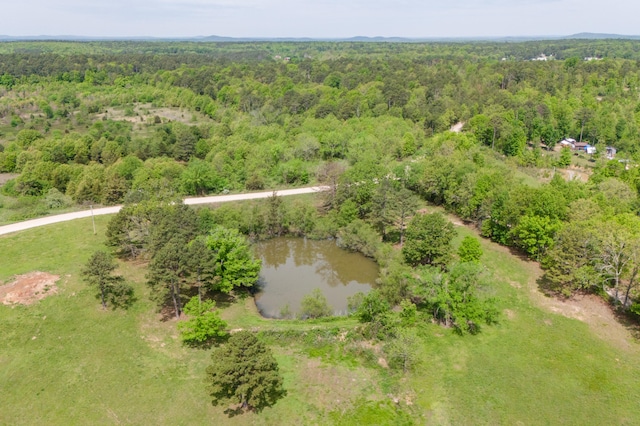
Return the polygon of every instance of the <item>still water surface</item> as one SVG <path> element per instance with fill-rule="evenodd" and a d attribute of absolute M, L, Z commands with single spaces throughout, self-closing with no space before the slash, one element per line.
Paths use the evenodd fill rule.
<path fill-rule="evenodd" d="M 313 289 L 320 288 L 336 315 L 345 315 L 347 310 L 347 298 L 359 292 L 368 293 L 374 284 L 379 272 L 377 264 L 359 253 L 352 253 L 339 248 L 333 241 L 317 241 L 300 238 L 276 238 L 255 245 L 256 255 L 263 261 L 259 282 L 261 289 L 255 296 L 256 305 L 264 317 L 278 318 L 282 309 L 288 304 L 290 311 L 297 316 L 300 309 L 300 303 L 303 297 L 311 293 Z"/>

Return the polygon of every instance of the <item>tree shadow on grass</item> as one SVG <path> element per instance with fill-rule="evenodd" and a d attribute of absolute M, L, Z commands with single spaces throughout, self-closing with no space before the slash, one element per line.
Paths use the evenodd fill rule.
<path fill-rule="evenodd" d="M 632 312 L 627 309 L 623 309 L 620 307 L 611 306 L 612 311 L 615 317 L 617 322 L 627 329 L 635 340 L 640 340 L 640 316 Z"/>
<path fill-rule="evenodd" d="M 242 414 L 244 414 L 245 410 L 241 407 L 243 406 L 239 406 L 234 408 L 230 407 L 223 411 L 230 418 L 232 418 Z"/>
<path fill-rule="evenodd" d="M 509 252 L 510 255 L 517 258 L 522 261 L 527 263 L 532 262 L 537 262 L 536 260 L 529 257 L 528 254 L 521 249 L 516 247 L 510 246 L 504 246 L 500 245 L 506 248 Z"/>
<path fill-rule="evenodd" d="M 540 292 L 546 297 L 551 298 L 555 298 L 564 301 L 571 299 L 571 294 L 565 294 L 560 291 L 554 286 L 553 282 L 546 277 L 546 274 L 542 274 L 536 281 L 537 287 Z"/>
<path fill-rule="evenodd" d="M 265 408 L 271 407 L 277 403 L 277 401 L 283 398 L 287 395 L 287 390 L 283 389 L 275 394 L 275 400 L 271 404 L 267 404 L 258 407 L 246 406 L 239 404 L 235 406 L 231 406 L 224 410 L 224 413 L 230 418 L 241 415 L 245 413 L 250 412 L 259 413 Z"/>
<path fill-rule="evenodd" d="M 211 299 L 215 301 L 217 309 L 224 309 L 229 307 L 236 302 L 237 302 L 238 298 L 233 295 L 223 293 L 219 293 L 212 296 Z"/>
<path fill-rule="evenodd" d="M 547 297 L 554 298 L 563 302 L 567 302 L 579 296 L 586 297 L 590 296 L 600 298 L 602 302 L 611 312 L 616 322 L 625 328 L 635 340 L 640 340 L 640 315 L 638 315 L 628 309 L 623 309 L 620 304 L 617 305 L 613 303 L 613 298 L 603 291 L 589 291 L 585 290 L 567 294 L 563 293 L 553 286 L 553 285 L 543 274 L 537 281 L 538 289 Z"/>
<path fill-rule="evenodd" d="M 238 296 L 221 293 L 203 296 L 203 300 L 215 300 L 217 309 L 224 309 L 229 307 L 237 301 L 239 297 Z M 159 308 L 160 318 L 161 322 L 167 322 L 176 319 L 175 310 L 173 306 L 169 301 L 166 304 Z M 183 307 L 193 296 L 197 296 L 197 290 L 189 290 L 181 295 L 182 305 Z M 181 320 L 184 316 L 182 314 L 180 318 Z"/>
<path fill-rule="evenodd" d="M 227 334 L 224 336 L 212 338 L 204 342 L 183 342 L 183 345 L 192 349 L 207 350 L 211 349 L 213 347 L 217 347 L 227 342 L 231 334 Z"/>
<path fill-rule="evenodd" d="M 159 309 L 160 319 L 161 322 L 167 322 L 176 319 L 175 310 L 173 306 L 166 305 L 164 306 L 163 306 Z"/>

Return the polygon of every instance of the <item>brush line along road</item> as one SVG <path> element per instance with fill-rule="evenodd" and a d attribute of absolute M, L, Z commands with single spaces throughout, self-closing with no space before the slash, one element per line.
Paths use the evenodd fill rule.
<path fill-rule="evenodd" d="M 115 206 L 82 211 L 44 217 L 2 226 L 0 226 L 0 235 L 8 234 L 46 225 L 94 216 L 102 215 L 117 214 L 123 206 Z M 321 192 L 330 189 L 325 186 L 317 186 L 315 187 L 310 187 L 254 193 L 232 194 L 226 195 L 192 198 L 188 198 L 184 199 L 184 204 L 189 205 L 222 203 L 228 202 L 267 198 L 275 194 L 282 196 L 298 195 Z"/>

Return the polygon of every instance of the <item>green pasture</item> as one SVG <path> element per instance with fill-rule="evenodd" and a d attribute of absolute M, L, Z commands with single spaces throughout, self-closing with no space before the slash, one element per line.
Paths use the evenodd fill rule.
<path fill-rule="evenodd" d="M 597 337 L 584 322 L 558 315 L 533 303 L 530 293 L 531 265 L 496 245 L 483 240 L 484 261 L 494 286 L 488 291 L 498 298 L 502 315 L 498 325 L 484 327 L 480 335 L 460 337 L 434 324 L 421 328 L 420 363 L 406 375 L 382 367 L 377 360 L 385 354 L 378 348 L 352 338 L 357 322 L 349 317 L 315 322 L 266 320 L 259 317 L 251 299 L 219 302 L 230 329 L 244 328 L 260 332 L 274 351 L 284 377 L 287 395 L 272 408 L 231 418 L 208 401 L 203 382 L 205 366 L 210 362 L 207 350 L 187 349 L 179 343 L 174 320 L 163 322 L 150 301 L 144 281 L 145 263 L 121 263 L 120 271 L 135 287 L 137 300 L 129 311 L 102 311 L 93 293 L 79 279 L 79 271 L 93 251 L 103 247 L 104 233 L 109 217 L 97 217 L 98 235 L 93 235 L 91 220 L 78 220 L 0 237 L 0 280 L 7 283 L 14 275 L 39 270 L 60 275 L 58 293 L 30 306 L 0 306 L 0 424 L 22 425 L 119 424 L 427 424 L 457 425 L 464 424 L 640 424 L 640 352 L 635 342 L 624 349 Z M 470 231 L 459 226 L 459 240 Z"/>

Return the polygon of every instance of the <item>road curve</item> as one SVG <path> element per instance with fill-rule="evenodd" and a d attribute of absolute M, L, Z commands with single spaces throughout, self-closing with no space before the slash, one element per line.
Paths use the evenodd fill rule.
<path fill-rule="evenodd" d="M 44 217 L 36 219 L 0 226 L 0 236 L 33 228 L 87 217 L 112 214 L 119 212 L 122 206 L 115 206 L 95 209 Z M 325 191 L 329 188 L 321 185 L 314 187 L 310 187 L 254 193 L 233 194 L 216 196 L 189 198 L 184 199 L 185 205 L 209 204 L 267 198 L 271 196 L 275 193 L 279 196 L 283 196 L 298 195 Z"/>

